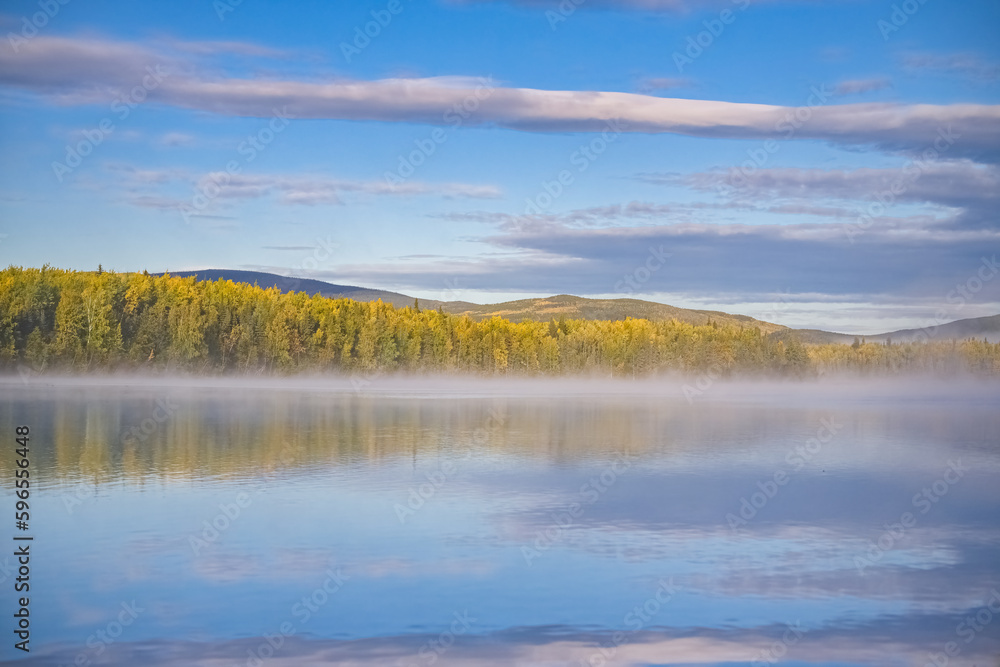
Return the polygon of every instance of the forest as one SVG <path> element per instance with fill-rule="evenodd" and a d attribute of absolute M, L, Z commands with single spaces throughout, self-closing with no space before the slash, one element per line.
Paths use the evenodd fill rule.
<path fill-rule="evenodd" d="M 840 371 L 868 374 L 918 372 L 1000 374 L 1000 345 L 978 340 L 807 345 L 794 340 L 778 341 L 754 327 L 631 319 L 611 321 L 570 319 L 513 322 L 497 317 L 480 321 L 414 306 L 398 308 L 380 301 L 366 302 L 282 292 L 224 280 L 208 281 L 144 273 L 89 272 L 12 266 L 0 271 L 0 367 L 25 372 L 148 370 L 205 373 L 290 373 L 323 371 L 341 373 L 424 372 L 460 372 L 490 374 L 588 374 L 623 378 L 673 372 L 725 376 L 738 374 L 808 376 Z"/>

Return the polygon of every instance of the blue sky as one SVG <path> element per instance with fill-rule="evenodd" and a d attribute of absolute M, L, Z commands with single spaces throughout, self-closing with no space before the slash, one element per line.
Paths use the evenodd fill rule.
<path fill-rule="evenodd" d="M 484 302 L 561 293 L 608 297 L 631 296 L 684 306 L 744 313 L 785 324 L 866 333 L 1000 313 L 1000 281 L 991 262 L 1000 247 L 996 206 L 1000 185 L 1000 5 L 988 1 L 737 0 L 567 0 L 311 3 L 181 1 L 155 10 L 132 2 L 6 2 L 0 20 L 0 150 L 0 261 L 22 265 L 131 270 L 252 269 L 393 290 L 427 298 Z"/>

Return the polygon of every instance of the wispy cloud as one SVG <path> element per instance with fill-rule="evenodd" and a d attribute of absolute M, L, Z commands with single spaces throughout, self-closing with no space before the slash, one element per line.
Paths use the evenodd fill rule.
<path fill-rule="evenodd" d="M 168 132 L 158 139 L 158 143 L 164 146 L 171 147 L 180 147 L 193 145 L 195 142 L 195 137 L 189 134 L 181 132 Z"/>
<path fill-rule="evenodd" d="M 497 186 L 456 183 L 431 183 L 410 181 L 397 185 L 390 184 L 383 180 L 360 180 L 342 179 L 319 174 L 263 174 L 253 175 L 212 172 L 199 174 L 182 170 L 166 170 L 142 169 L 121 165 L 115 165 L 109 168 L 116 175 L 115 186 L 124 192 L 124 201 L 134 206 L 164 210 L 176 210 L 189 205 L 194 192 L 213 191 L 212 206 L 223 206 L 242 200 L 269 199 L 280 205 L 343 205 L 345 196 L 374 197 L 438 196 L 449 199 L 496 199 L 503 194 Z M 177 195 L 177 185 L 188 191 L 182 196 Z"/>
<path fill-rule="evenodd" d="M 836 85 L 834 91 L 836 95 L 840 96 L 845 95 L 860 94 L 887 89 L 892 87 L 891 80 L 885 77 L 875 78 L 847 80 L 841 82 Z"/>
<path fill-rule="evenodd" d="M 625 204 L 616 204 L 576 209 L 567 212 L 526 216 L 500 212 L 478 211 L 452 212 L 432 215 L 432 217 L 454 221 L 479 223 L 496 225 L 502 229 L 515 229 L 526 223 L 550 222 L 569 226 L 586 227 L 607 226 L 616 221 L 642 219 L 663 221 L 670 217 L 689 209 L 685 206 L 637 201 L 633 201 Z"/>
<path fill-rule="evenodd" d="M 680 77 L 646 77 L 640 83 L 639 88 L 639 92 L 644 93 L 667 90 L 691 86 L 693 83 L 691 79 Z"/>
<path fill-rule="evenodd" d="M 436 183 L 408 182 L 395 186 L 381 180 L 371 181 L 347 180 L 320 176 L 298 175 L 291 176 L 263 175 L 229 175 L 210 173 L 199 179 L 198 187 L 203 188 L 215 183 L 219 189 L 218 199 L 253 199 L 275 194 L 280 203 L 304 205 L 341 204 L 344 193 L 379 196 L 438 195 L 450 198 L 474 198 L 481 199 L 498 198 L 501 194 L 498 187 L 486 185 L 473 185 L 457 183 Z"/>
<path fill-rule="evenodd" d="M 959 209 L 966 213 L 955 221 L 1000 229 L 1000 216 L 995 215 L 997 204 L 1000 200 L 1000 166 L 979 164 L 966 160 L 942 160 L 937 162 L 925 164 L 918 170 L 883 168 L 865 168 L 850 170 L 830 170 L 810 168 L 784 168 L 760 169 L 744 175 L 735 185 L 727 173 L 717 171 L 696 173 L 683 176 L 644 174 L 639 177 L 649 183 L 684 184 L 704 192 L 719 192 L 721 188 L 739 199 L 773 203 L 777 199 L 790 200 L 811 206 L 822 200 L 854 201 L 859 212 L 867 202 L 888 198 L 886 192 L 891 193 L 891 201 L 934 205 Z"/>
<path fill-rule="evenodd" d="M 887 209 L 855 239 L 845 233 L 867 206 L 900 177 L 900 169 L 757 169 L 740 189 L 729 186 L 725 172 L 713 171 L 688 174 L 640 174 L 640 181 L 716 195 L 711 201 L 663 203 L 636 201 L 528 216 L 492 211 L 449 212 L 441 217 L 486 225 L 488 230 L 466 238 L 504 251 L 500 253 L 432 261 L 341 267 L 354 280 L 432 290 L 457 276 L 464 289 L 589 294 L 608 294 L 654 248 L 671 253 L 670 261 L 643 287 L 646 294 L 679 294 L 687 300 L 716 300 L 726 293 L 734 301 L 765 303 L 779 292 L 801 298 L 872 304 L 885 298 L 922 300 L 920 308 L 944 306 L 948 292 L 977 272 L 985 256 L 996 262 L 990 249 L 1000 248 L 1000 221 L 995 213 L 1000 195 L 1000 168 L 965 160 L 931 162 L 896 197 L 910 208 L 893 217 Z M 727 210 L 818 218 L 820 222 L 742 224 L 713 221 L 712 212 Z M 990 284 L 976 297 L 977 308 L 988 308 L 1000 301 L 1000 284 Z M 878 310 L 872 305 L 866 317 Z"/>
<path fill-rule="evenodd" d="M 913 71 L 935 71 L 952 73 L 977 80 L 988 81 L 994 81 L 1000 78 L 1000 64 L 987 61 L 979 56 L 967 53 L 945 54 L 921 53 L 908 53 L 901 56 L 901 63 L 905 69 Z"/>
<path fill-rule="evenodd" d="M 884 295 L 929 297 L 944 306 L 946 294 L 975 273 L 987 248 L 999 247 L 1000 233 L 989 230 L 962 233 L 922 231 L 900 234 L 895 230 L 870 230 L 853 244 L 847 242 L 840 225 L 753 225 L 671 224 L 607 229 L 581 229 L 553 222 L 525 220 L 522 224 L 479 239 L 512 254 L 405 263 L 382 263 L 338 267 L 338 272 L 356 282 L 431 290 L 457 278 L 464 289 L 587 294 L 607 294 L 655 248 L 671 253 L 670 261 L 643 287 L 646 294 L 671 293 L 709 299 L 726 292 L 743 301 L 762 301 L 775 293 L 822 294 L 834 298 L 872 298 Z M 977 297 L 977 303 L 1000 302 L 1000 285 L 989 284 Z"/>
<path fill-rule="evenodd" d="M 188 41 L 172 39 L 159 41 L 165 46 L 179 52 L 205 56 L 224 55 L 233 55 L 275 58 L 289 58 L 293 55 L 287 51 L 251 43 L 238 41 Z"/>
<path fill-rule="evenodd" d="M 151 102 L 233 116 L 271 117 L 275 108 L 287 107 L 296 118 L 356 120 L 448 124 L 447 110 L 476 94 L 477 80 L 467 77 L 316 82 L 295 80 L 235 78 L 195 74 L 191 64 L 174 64 L 174 73 L 148 94 Z M 463 122 L 537 132 L 605 132 L 612 122 L 626 132 L 683 134 L 702 137 L 763 138 L 779 136 L 782 122 L 793 116 L 795 108 L 763 104 L 667 98 L 620 92 L 541 90 L 497 87 L 478 104 L 478 111 Z M 813 107 L 810 120 L 797 130 L 795 138 L 823 140 L 846 146 L 870 146 L 889 151 L 921 151 L 946 126 L 957 138 L 948 155 L 988 161 L 1000 160 L 1000 106 L 975 104 L 915 105 L 868 103 Z M 107 100 L 95 92 L 134 85 L 145 75 L 147 63 L 158 59 L 149 49 L 128 43 L 38 36 L 15 53 L 9 45 L 0 43 L 0 84 L 44 95 L 63 105 Z"/>

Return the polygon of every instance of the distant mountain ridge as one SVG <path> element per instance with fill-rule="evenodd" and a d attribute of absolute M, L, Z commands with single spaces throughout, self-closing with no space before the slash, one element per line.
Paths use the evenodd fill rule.
<path fill-rule="evenodd" d="M 498 316 L 514 321 L 533 320 L 546 321 L 563 317 L 567 319 L 618 320 L 629 317 L 656 320 L 673 319 L 695 325 L 702 325 L 713 322 L 723 325 L 752 326 L 779 340 L 795 339 L 804 343 L 853 343 L 855 335 L 812 329 L 796 329 L 746 316 L 718 311 L 687 309 L 660 303 L 628 298 L 610 299 L 592 299 L 570 295 L 557 295 L 552 297 L 524 299 L 494 304 L 478 304 L 461 301 L 418 300 L 422 308 L 437 309 L 456 315 L 466 315 L 477 320 Z M 223 269 L 171 272 L 170 275 L 182 277 L 196 276 L 200 280 L 223 280 L 258 285 L 263 288 L 277 287 L 284 292 L 298 291 L 334 298 L 348 298 L 359 301 L 381 300 L 396 307 L 414 306 L 416 298 L 401 293 L 348 285 L 340 285 L 318 280 L 283 276 L 266 272 Z M 860 337 L 869 342 L 906 342 L 930 338 L 936 340 L 984 338 L 991 342 L 1000 342 L 1000 315 L 960 320 L 921 329 L 908 329 Z"/>
<path fill-rule="evenodd" d="M 618 320 L 629 317 L 654 320 L 666 320 L 673 319 L 695 325 L 702 325 L 714 322 L 721 325 L 754 326 L 769 334 L 787 329 L 783 326 L 742 315 L 735 315 L 719 311 L 686 309 L 659 303 L 627 298 L 615 299 L 592 299 L 569 295 L 558 295 L 553 297 L 526 299 L 485 305 L 462 301 L 445 301 L 418 299 L 421 308 L 440 309 L 450 314 L 465 315 L 477 320 L 498 316 L 517 322 L 525 320 L 575 319 Z M 284 291 L 298 291 L 334 298 L 349 298 L 360 301 L 373 301 L 380 299 L 397 307 L 413 306 L 417 298 L 400 293 L 284 276 L 265 272 L 219 269 L 171 272 L 172 276 L 185 277 L 195 276 L 200 280 L 215 280 L 222 279 L 258 285 L 263 288 L 275 286 Z"/>
<path fill-rule="evenodd" d="M 777 338 L 782 339 L 794 336 L 802 343 L 852 343 L 856 337 L 869 342 L 878 342 L 883 343 L 889 341 L 900 343 L 924 340 L 961 340 L 970 338 L 985 339 L 992 343 L 1000 342 L 1000 315 L 958 320 L 937 325 L 929 325 L 923 328 L 899 330 L 880 334 L 861 336 L 812 329 L 784 330 L 773 335 Z"/>
<path fill-rule="evenodd" d="M 702 325 L 710 322 L 740 326 L 756 326 L 766 333 L 785 330 L 785 326 L 759 320 L 745 315 L 735 315 L 719 311 L 686 309 L 659 303 L 630 298 L 610 299 L 593 299 L 569 295 L 558 295 L 546 298 L 525 299 L 495 304 L 480 305 L 457 302 L 444 303 L 443 307 L 445 311 L 478 319 L 500 316 L 513 321 L 558 319 L 562 317 L 569 319 L 620 320 L 630 317 L 653 320 L 665 320 L 674 319 L 691 324 Z"/>
<path fill-rule="evenodd" d="M 205 269 L 207 270 L 169 272 L 171 276 L 184 277 L 196 276 L 200 280 L 216 281 L 220 279 L 249 284 L 256 284 L 265 289 L 275 286 L 284 292 L 302 291 L 311 295 L 318 294 L 325 297 L 338 298 L 349 298 L 359 301 L 374 301 L 380 299 L 397 307 L 412 306 L 415 298 L 395 292 L 345 285 L 340 285 L 312 279 L 290 277 L 264 272 L 241 270 L 217 269 Z M 429 307 L 436 308 L 439 302 L 428 302 Z"/>

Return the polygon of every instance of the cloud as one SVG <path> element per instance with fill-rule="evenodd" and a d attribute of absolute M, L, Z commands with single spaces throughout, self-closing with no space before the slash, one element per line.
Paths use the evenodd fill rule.
<path fill-rule="evenodd" d="M 642 80 L 639 87 L 640 92 L 644 93 L 661 90 L 667 90 L 675 88 L 682 88 L 692 85 L 692 80 L 687 78 L 675 77 L 650 77 Z"/>
<path fill-rule="evenodd" d="M 940 161 L 923 165 L 916 179 L 907 180 L 887 206 L 858 234 L 848 235 L 871 204 L 893 190 L 903 169 L 757 169 L 740 188 L 729 186 L 727 173 L 714 171 L 691 174 L 642 174 L 640 180 L 719 194 L 715 201 L 660 203 L 637 201 L 529 216 L 492 211 L 449 212 L 441 217 L 487 225 L 492 229 L 469 239 L 500 249 L 502 253 L 422 263 L 416 262 L 339 267 L 340 274 L 358 282 L 431 290 L 456 277 L 465 290 L 543 293 L 624 294 L 621 282 L 654 252 L 671 253 L 670 259 L 641 286 L 642 295 L 663 294 L 681 295 L 687 300 L 718 300 L 724 293 L 741 302 L 765 302 L 777 293 L 790 293 L 814 301 L 872 303 L 891 293 L 898 300 L 924 299 L 941 308 L 956 286 L 967 282 L 1000 245 L 1000 224 L 995 212 L 1000 191 L 1000 167 L 963 160 Z M 820 218 L 824 221 L 787 224 L 734 224 L 713 222 L 705 217 L 713 211 L 727 210 Z M 1000 302 L 1000 280 L 985 284 L 975 303 L 982 305 Z M 891 214 L 892 203 L 929 209 Z"/>
<path fill-rule="evenodd" d="M 108 103 L 108 91 L 138 86 L 156 63 L 169 72 L 147 98 L 154 103 L 232 116 L 271 117 L 278 108 L 286 108 L 295 118 L 424 123 L 444 126 L 458 119 L 450 109 L 474 99 L 477 110 L 462 123 L 538 132 L 605 132 L 609 129 L 645 133 L 672 133 L 702 137 L 756 139 L 782 136 L 784 125 L 794 119 L 796 108 L 762 104 L 667 98 L 619 92 L 545 90 L 501 87 L 491 80 L 463 77 L 399 78 L 370 81 L 338 80 L 323 82 L 199 75 L 191 63 L 169 62 L 142 46 L 121 42 L 39 36 L 15 50 L 9 43 L 0 43 L 0 85 L 46 96 L 61 104 Z M 932 144 L 940 131 L 949 131 L 956 139 L 948 155 L 987 161 L 1000 160 L 1000 106 L 975 104 L 952 105 L 867 103 L 811 107 L 809 119 L 794 132 L 796 138 L 822 140 L 845 146 L 872 146 L 881 150 L 918 152 Z M 834 94 L 821 89 L 819 98 Z"/>
<path fill-rule="evenodd" d="M 964 616 L 974 616 L 981 606 L 950 608 L 930 612 L 906 608 L 908 613 L 883 615 L 876 619 L 835 619 L 816 628 L 806 623 L 808 634 L 788 635 L 789 628 L 803 628 L 799 622 L 743 627 L 728 624 L 720 628 L 684 628 L 660 624 L 684 613 L 684 607 L 661 612 L 648 628 L 623 632 L 592 626 L 550 625 L 487 631 L 476 625 L 446 650 L 433 654 L 426 648 L 440 646 L 440 628 L 432 627 L 432 632 L 396 634 L 387 631 L 378 636 L 340 639 L 294 636 L 283 638 L 280 664 L 350 665 L 414 663 L 417 656 L 433 655 L 439 667 L 506 667 L 510 665 L 589 664 L 613 651 L 615 664 L 641 665 L 662 664 L 666 655 L 672 663 L 693 665 L 745 663 L 755 655 L 770 660 L 770 647 L 779 646 L 786 661 L 838 664 L 871 664 L 890 654 L 903 664 L 918 664 L 942 650 L 941 628 L 951 628 Z M 143 664 L 154 667 L 182 664 L 223 664 L 245 659 L 266 642 L 264 636 L 218 641 L 191 641 L 182 639 L 117 642 L 107 645 L 106 664 Z M 987 662 L 993 659 L 1000 644 L 989 632 L 982 632 L 973 644 L 961 646 L 963 662 Z M 72 662 L 80 647 L 56 647 L 19 662 L 27 667 Z M 635 599 L 641 605 L 652 590 Z M 795 638 L 782 643 L 775 641 L 783 636 Z M 774 585 L 788 585 L 787 577 Z"/>
<path fill-rule="evenodd" d="M 182 202 L 176 198 L 158 196 L 149 194 L 137 194 L 125 198 L 126 202 L 136 207 L 160 210 L 175 210 L 181 207 Z"/>
<path fill-rule="evenodd" d="M 887 89 L 892 87 L 891 81 L 886 77 L 877 78 L 842 81 L 835 86 L 834 93 L 839 96 L 845 95 L 860 94 Z"/>
<path fill-rule="evenodd" d="M 488 561 L 471 559 L 451 559 L 431 561 L 421 561 L 399 558 L 387 558 L 354 563 L 350 561 L 344 567 L 362 577 L 377 579 L 388 577 L 401 578 L 414 578 L 445 575 L 452 576 L 469 576 L 473 577 L 491 575 L 496 569 L 495 564 Z"/>
<path fill-rule="evenodd" d="M 818 206 L 806 204 L 785 204 L 777 206 L 772 206 L 766 209 L 767 212 L 773 213 L 797 215 L 806 215 L 826 217 L 851 219 L 857 217 L 857 211 L 844 207 Z"/>
<path fill-rule="evenodd" d="M 855 218 L 873 201 L 881 201 L 889 207 L 898 202 L 925 204 L 962 209 L 964 214 L 955 220 L 956 224 L 984 226 L 1000 230 L 1000 218 L 995 214 L 1000 200 L 1000 166 L 978 164 L 968 160 L 940 160 L 936 162 L 910 163 L 900 168 L 864 168 L 852 170 L 829 170 L 808 168 L 784 168 L 760 169 L 734 174 L 717 171 L 695 173 L 687 176 L 644 174 L 638 177 L 650 183 L 684 184 L 701 191 L 718 192 L 721 187 L 742 200 L 772 202 L 777 198 L 794 200 L 813 207 L 818 200 L 856 201 Z"/>
<path fill-rule="evenodd" d="M 859 301 L 885 294 L 932 297 L 942 306 L 950 290 L 974 276 L 987 249 L 1000 246 L 1000 233 L 990 230 L 953 232 L 872 227 L 851 243 L 840 224 L 761 225 L 667 224 L 601 229 L 579 229 L 555 222 L 524 220 L 520 225 L 481 237 L 477 240 L 510 252 L 504 255 L 470 257 L 416 264 L 386 263 L 338 267 L 338 277 L 355 282 L 430 290 L 439 289 L 445 280 L 458 280 L 464 290 L 490 290 L 514 292 L 595 294 L 628 293 L 622 286 L 623 276 L 632 275 L 654 251 L 672 254 L 669 260 L 641 286 L 642 294 L 670 293 L 696 297 L 716 297 L 720 294 L 738 294 L 743 301 L 763 300 L 763 296 L 789 291 L 795 294 L 818 294 Z M 979 303 L 1000 301 L 1000 282 L 990 282 L 977 297 Z"/>
<path fill-rule="evenodd" d="M 147 73 L 146 66 L 176 67 L 180 64 L 147 48 L 133 43 L 87 38 L 69 38 L 49 36 L 37 36 L 25 43 L 4 42 L 0 48 L 0 84 L 54 96 L 58 102 L 66 104 L 100 103 L 109 104 L 120 88 L 139 85 Z"/>
<path fill-rule="evenodd" d="M 923 164 L 913 179 L 904 168 L 838 170 L 781 168 L 755 170 L 735 188 L 724 171 L 687 174 L 640 174 L 640 181 L 718 194 L 714 201 L 659 203 L 637 201 L 529 216 L 490 211 L 453 212 L 444 215 L 451 219 L 490 225 L 494 230 L 470 239 L 504 250 L 507 254 L 431 263 L 340 268 L 357 280 L 429 289 L 457 276 L 464 289 L 589 294 L 608 294 L 620 291 L 622 278 L 641 265 L 653 250 L 672 253 L 671 259 L 642 286 L 642 294 L 681 294 L 686 299 L 719 300 L 721 293 L 743 302 L 764 301 L 781 292 L 843 302 L 870 303 L 892 293 L 895 299 L 931 299 L 937 308 L 945 304 L 947 294 L 976 274 L 988 249 L 1000 247 L 1000 221 L 996 213 L 1000 189 L 1000 167 L 963 160 L 943 160 Z M 736 224 L 713 222 L 710 213 L 723 210 L 819 218 L 824 221 L 787 224 Z M 1000 280 L 987 284 L 976 299 L 977 305 L 1000 302 Z M 870 206 L 883 200 L 884 208 L 860 229 L 857 225 Z M 892 205 L 909 207 L 892 216 Z"/>
<path fill-rule="evenodd" d="M 497 187 L 454 183 L 431 184 L 419 182 L 405 182 L 396 186 L 382 181 L 363 181 L 304 175 L 288 176 L 266 175 L 231 175 L 220 173 L 209 173 L 200 178 L 196 188 L 203 191 L 213 186 L 218 188 L 217 199 L 253 199 L 276 194 L 280 203 L 306 205 L 331 204 L 342 204 L 342 194 L 347 193 L 380 196 L 440 195 L 449 198 L 475 198 L 479 199 L 498 198 L 501 193 Z"/>
<path fill-rule="evenodd" d="M 160 137 L 158 143 L 164 146 L 171 147 L 179 147 L 194 145 L 195 139 L 192 135 L 180 132 L 169 132 Z"/>
<path fill-rule="evenodd" d="M 916 72 L 925 70 L 955 73 L 972 79 L 984 81 L 994 81 L 1000 78 L 1000 64 L 987 62 L 978 56 L 966 53 L 948 54 L 910 53 L 901 56 L 901 63 L 905 69 Z"/>
<path fill-rule="evenodd" d="M 286 51 L 251 43 L 236 41 L 187 41 L 170 39 L 163 42 L 164 45 L 179 52 L 200 55 L 233 55 L 276 58 L 288 58 L 292 55 Z"/>
<path fill-rule="evenodd" d="M 125 192 L 124 201 L 135 206 L 166 211 L 190 207 L 193 196 L 197 193 L 211 192 L 210 207 L 214 208 L 242 200 L 271 199 L 282 205 L 343 205 L 345 194 L 363 197 L 400 196 L 439 196 L 448 199 L 492 199 L 501 197 L 501 190 L 497 186 L 456 183 L 431 183 L 412 181 L 394 185 L 382 180 L 371 181 L 342 179 L 316 174 L 264 174 L 254 175 L 213 172 L 198 174 L 176 169 L 167 170 L 139 169 L 125 165 L 113 165 L 108 168 L 115 176 L 115 186 Z M 177 196 L 177 186 L 182 186 L 183 196 Z M 207 209 L 199 215 L 212 213 Z"/>
<path fill-rule="evenodd" d="M 500 212 L 478 211 L 454 212 L 432 215 L 431 217 L 453 221 L 493 224 L 502 229 L 511 229 L 518 228 L 527 222 L 537 222 L 542 221 L 579 227 L 598 226 L 606 226 L 612 222 L 624 219 L 663 219 L 683 211 L 684 207 L 671 204 L 660 204 L 638 201 L 633 201 L 626 204 L 616 204 L 577 209 L 565 213 L 528 216 L 516 215 Z"/>
<path fill-rule="evenodd" d="M 150 185 L 164 184 L 187 178 L 187 172 L 182 169 L 142 169 L 128 164 L 112 163 L 104 167 L 110 172 L 116 175 L 116 181 L 134 187 Z"/>

